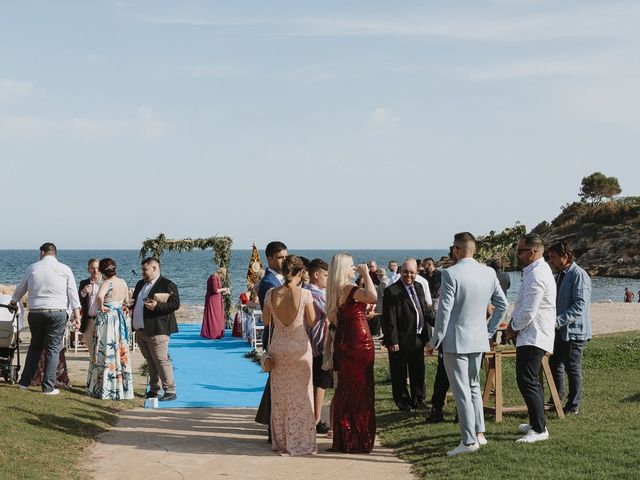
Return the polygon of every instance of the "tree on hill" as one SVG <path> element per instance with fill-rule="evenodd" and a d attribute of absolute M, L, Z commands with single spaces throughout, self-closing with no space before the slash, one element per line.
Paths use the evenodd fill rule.
<path fill-rule="evenodd" d="M 514 247 L 522 237 L 526 234 L 527 230 L 526 226 L 517 221 L 513 227 L 507 227 L 501 232 L 490 231 L 489 233 L 483 236 L 479 236 L 476 240 L 477 245 L 476 256 L 479 261 L 486 262 L 491 259 L 498 259 L 503 266 L 511 267 L 515 266 Z"/>
<path fill-rule="evenodd" d="M 593 205 L 600 205 L 604 199 L 610 199 L 622 192 L 617 177 L 608 177 L 600 172 L 596 172 L 582 179 L 580 194 L 581 201 Z"/>

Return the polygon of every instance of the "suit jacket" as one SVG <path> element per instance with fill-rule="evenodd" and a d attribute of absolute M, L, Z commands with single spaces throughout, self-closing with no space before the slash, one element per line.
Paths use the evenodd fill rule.
<path fill-rule="evenodd" d="M 150 336 L 161 335 L 168 335 L 178 332 L 177 322 L 174 313 L 180 306 L 179 292 L 177 286 L 170 280 L 160 275 L 147 296 L 152 299 L 155 293 L 171 293 L 166 303 L 158 303 L 154 311 L 144 308 L 143 311 L 144 330 L 146 335 Z M 145 299 L 138 299 L 141 290 L 145 283 L 143 279 L 136 284 L 133 294 L 134 303 L 130 310 L 133 312 L 137 301 L 142 301 Z"/>
<path fill-rule="evenodd" d="M 398 344 L 401 352 L 410 352 L 415 350 L 416 346 L 417 326 L 417 311 L 401 279 L 384 289 L 383 302 L 383 313 L 381 325 L 383 330 L 385 344 L 387 347 Z M 426 324 L 429 314 L 422 285 L 413 282 L 425 321 L 422 331 L 419 336 L 424 344 L 428 339 Z"/>
<path fill-rule="evenodd" d="M 269 269 L 268 269 L 265 274 L 259 285 L 258 290 L 258 296 L 260 305 L 262 310 L 264 307 L 264 301 L 267 291 L 272 288 L 281 286 L 282 284 L 276 275 Z"/>
<path fill-rule="evenodd" d="M 556 300 L 556 328 L 561 340 L 566 341 L 574 340 L 583 341 L 591 339 L 590 303 L 591 299 L 591 280 L 588 274 L 574 262 L 567 269 L 563 279 L 558 288 Z"/>
<path fill-rule="evenodd" d="M 85 287 L 91 283 L 91 278 L 82 280 L 79 284 L 78 291 L 82 312 L 81 325 L 79 330 L 81 333 L 85 333 L 88 320 L 89 309 L 90 305 L 89 306 L 90 295 L 83 297 L 80 293 Z"/>
<path fill-rule="evenodd" d="M 465 258 L 443 271 L 439 303 L 433 336 L 430 343 L 433 348 L 442 347 L 443 353 L 476 353 L 489 351 L 489 339 L 495 332 L 507 309 L 508 303 L 500 285 L 494 270 L 470 258 Z M 496 307 L 487 325 L 486 315 L 489 303 Z"/>

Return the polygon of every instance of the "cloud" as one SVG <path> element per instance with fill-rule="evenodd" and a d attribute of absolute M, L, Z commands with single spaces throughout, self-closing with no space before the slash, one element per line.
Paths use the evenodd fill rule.
<path fill-rule="evenodd" d="M 34 85 L 28 82 L 22 82 L 9 78 L 0 78 L 0 103 L 9 103 L 20 99 L 29 97 L 35 94 L 35 90 Z"/>
<path fill-rule="evenodd" d="M 604 4 L 569 6 L 562 5 L 554 11 L 548 5 L 544 8 L 521 10 L 498 4 L 490 7 L 442 10 L 435 12 L 418 11 L 406 16 L 390 15 L 385 17 L 305 16 L 285 18 L 268 17 L 224 18 L 209 19 L 205 17 L 181 16 L 142 16 L 137 19 L 146 23 L 221 28 L 245 28 L 255 34 L 306 36 L 368 36 L 429 37 L 468 41 L 497 41 L 520 42 L 567 38 L 620 38 L 630 35 L 637 36 L 637 26 L 640 15 L 640 4 L 623 2 L 617 3 L 612 2 Z"/>
<path fill-rule="evenodd" d="M 249 67 L 229 64 L 220 64 L 218 65 L 204 65 L 187 68 L 187 76 L 197 79 L 235 79 L 246 78 L 255 75 L 255 71 Z"/>
<path fill-rule="evenodd" d="M 367 123 L 368 129 L 372 131 L 395 131 L 399 125 L 400 121 L 399 117 L 389 110 L 381 107 L 376 107 L 370 117 Z"/>
<path fill-rule="evenodd" d="M 26 116 L 8 116 L 0 117 L 0 139 L 4 138 L 11 141 L 41 139 L 62 136 L 88 140 L 111 140 L 119 138 L 157 138 L 169 134 L 173 129 L 172 125 L 157 118 L 153 108 L 146 106 L 139 106 L 135 116 L 127 118 L 117 118 L 113 119 L 82 117 L 78 117 L 67 119 L 53 119 L 44 117 Z"/>

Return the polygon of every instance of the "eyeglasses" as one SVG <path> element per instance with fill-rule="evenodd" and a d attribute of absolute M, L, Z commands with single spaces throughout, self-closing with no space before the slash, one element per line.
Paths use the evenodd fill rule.
<path fill-rule="evenodd" d="M 526 248 L 522 249 L 518 248 L 517 251 L 518 255 L 524 252 L 531 251 L 535 253 L 537 252 L 537 250 L 530 248 Z"/>

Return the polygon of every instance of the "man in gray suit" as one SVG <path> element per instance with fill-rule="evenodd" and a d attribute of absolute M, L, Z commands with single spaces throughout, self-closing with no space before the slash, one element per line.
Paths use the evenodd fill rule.
<path fill-rule="evenodd" d="M 457 263 L 442 272 L 442 282 L 440 292 L 440 300 L 435 323 L 434 334 L 427 349 L 428 354 L 438 348 L 442 349 L 445 368 L 450 381 L 459 417 L 462 440 L 458 447 L 448 452 L 448 456 L 474 452 L 487 442 L 484 433 L 484 420 L 482 396 L 480 391 L 479 374 L 483 352 L 489 351 L 489 339 L 496 330 L 509 305 L 492 268 L 477 263 L 473 258 L 476 248 L 475 238 L 471 233 L 463 232 L 454 235 L 453 256 Z M 494 305 L 494 311 L 487 324 L 486 316 L 488 304 Z"/>

